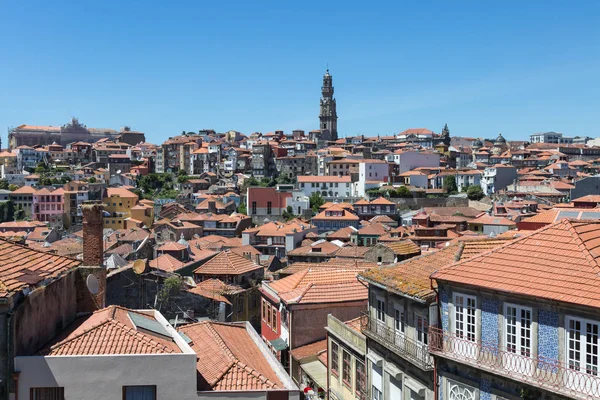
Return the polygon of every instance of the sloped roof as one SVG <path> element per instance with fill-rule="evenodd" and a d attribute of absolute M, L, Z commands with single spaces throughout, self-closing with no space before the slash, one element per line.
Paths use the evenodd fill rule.
<path fill-rule="evenodd" d="M 309 269 L 297 273 L 279 280 L 263 284 L 268 286 L 277 293 L 282 300 L 289 304 L 324 303 L 365 300 L 368 298 L 368 289 L 357 280 L 357 270 L 333 269 L 324 270 L 316 269 Z"/>
<path fill-rule="evenodd" d="M 0 297 L 6 297 L 27 287 L 33 287 L 45 280 L 51 278 L 55 278 L 64 273 L 80 265 L 81 261 L 58 255 L 54 255 L 10 242 L 4 239 L 0 239 Z"/>
<path fill-rule="evenodd" d="M 169 254 L 163 254 L 149 262 L 149 266 L 152 268 L 158 269 L 165 272 L 175 272 L 183 267 L 186 264 L 178 260 Z"/>
<path fill-rule="evenodd" d="M 396 264 L 374 268 L 360 274 L 366 280 L 378 283 L 410 296 L 426 301 L 432 299 L 435 294 L 431 286 L 430 275 L 441 268 L 452 263 L 458 259 L 470 257 L 505 243 L 505 240 L 480 240 L 454 241 L 444 248 L 421 255 Z"/>
<path fill-rule="evenodd" d="M 391 249 L 395 254 L 404 255 L 416 254 L 420 254 L 421 251 L 419 246 L 418 246 L 413 242 L 409 239 L 399 241 L 395 242 L 391 242 L 383 244 L 382 245 Z"/>
<path fill-rule="evenodd" d="M 267 359 L 250 335 L 243 324 L 226 324 L 206 321 L 185 326 L 178 329 L 193 341 L 190 345 L 197 353 L 198 390 L 203 391 L 215 390 L 220 391 L 242 391 L 280 389 L 285 388 Z"/>
<path fill-rule="evenodd" d="M 562 220 L 498 248 L 467 260 L 449 266 L 432 275 L 433 279 L 464 284 L 517 294 L 593 307 L 600 307 L 600 267 L 598 263 L 600 259 L 600 221 L 581 222 L 577 221 Z"/>
<path fill-rule="evenodd" d="M 41 352 L 45 355 L 54 356 L 136 354 L 149 354 L 182 353 L 174 341 L 170 338 L 140 331 L 128 314 L 134 313 L 139 318 L 156 322 L 154 316 L 146 312 L 140 312 L 113 305 L 76 320 L 62 335 L 66 335 L 65 338 L 60 339 Z"/>
<path fill-rule="evenodd" d="M 202 265 L 194 271 L 195 274 L 218 275 L 238 275 L 247 273 L 256 270 L 262 269 L 263 267 L 238 254 L 227 251 L 223 251 Z"/>
<path fill-rule="evenodd" d="M 207 279 L 197 284 L 196 287 L 188 289 L 188 292 L 210 299 L 232 305 L 230 301 L 224 296 L 238 293 L 244 290 L 241 287 L 227 284 L 218 279 Z"/>

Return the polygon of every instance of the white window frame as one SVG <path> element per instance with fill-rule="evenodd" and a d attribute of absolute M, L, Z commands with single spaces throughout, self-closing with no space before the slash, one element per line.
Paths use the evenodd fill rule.
<path fill-rule="evenodd" d="M 478 397 L 477 389 L 468 385 L 452 380 L 448 379 L 447 378 L 446 383 L 447 388 L 446 389 L 447 392 L 444 398 L 448 398 L 450 400 L 476 400 Z M 450 395 L 455 388 L 459 395 L 455 396 Z"/>
<path fill-rule="evenodd" d="M 504 303 L 504 332 L 503 337 L 505 352 L 502 360 L 505 368 L 524 374 L 530 375 L 534 373 L 533 363 L 525 361 L 522 357 L 532 358 L 533 354 L 533 339 L 534 335 L 533 328 L 533 311 L 531 307 L 527 307 L 511 303 Z M 529 328 L 523 327 L 523 312 L 529 312 Z M 515 310 L 515 321 L 514 326 L 510 323 L 509 312 L 509 308 Z M 514 337 L 514 344 L 509 344 L 509 334 Z M 529 337 L 523 336 L 523 332 L 529 332 Z M 528 347 L 523 345 L 524 338 L 528 343 Z"/>
<path fill-rule="evenodd" d="M 462 293 L 454 293 L 453 298 L 453 306 L 454 310 L 453 315 L 453 325 L 452 327 L 454 335 L 467 341 L 476 342 L 478 333 L 477 324 L 477 316 L 478 302 L 476 296 Z M 462 325 L 461 329 L 462 333 L 458 332 L 459 325 L 458 327 L 459 298 L 463 298 L 465 303 L 461 302 L 460 306 L 463 310 L 461 315 L 464 315 L 461 321 Z M 473 310 L 473 322 L 471 323 L 466 319 L 464 317 L 468 317 L 468 314 L 464 312 L 469 310 Z M 473 302 L 474 307 L 469 307 L 469 300 Z M 472 326 L 472 331 L 471 333 L 468 326 Z M 469 338 L 470 334 L 474 335 L 470 338 Z"/>
<path fill-rule="evenodd" d="M 385 323 L 386 322 L 385 313 L 385 301 L 382 297 L 376 296 L 375 303 L 376 301 L 375 313 L 376 319 L 377 321 Z M 382 309 L 380 309 L 380 304 L 382 305 Z"/>
<path fill-rule="evenodd" d="M 405 309 L 402 304 L 394 304 L 394 329 L 397 334 L 404 335 L 406 330 L 406 318 Z"/>
<path fill-rule="evenodd" d="M 532 341 L 534 336 L 533 331 L 533 311 L 531 307 L 527 307 L 511 303 L 504 303 L 504 346 L 507 352 L 517 354 L 523 356 L 531 357 L 533 350 Z M 515 309 L 516 312 L 515 317 L 514 348 L 509 351 L 509 308 Z M 523 320 L 522 315 L 523 312 L 529 312 L 529 327 L 525 329 L 522 325 Z M 523 332 L 529 332 L 529 337 L 524 338 L 529 341 L 529 346 L 524 348 L 522 339 L 524 339 Z M 524 354 L 523 353 L 524 349 L 526 353 L 528 349 L 528 354 Z"/>
<path fill-rule="evenodd" d="M 586 361 L 588 357 L 588 347 L 591 346 L 596 350 L 592 356 L 595 360 L 595 365 L 591 364 L 595 371 L 595 376 L 600 376 L 600 322 L 598 321 L 572 316 L 566 316 L 565 321 L 565 351 L 566 369 L 573 369 L 584 374 L 590 374 L 589 366 Z M 579 355 L 577 362 L 579 364 L 574 368 L 570 367 L 572 358 L 569 346 L 571 342 L 570 323 L 572 322 L 580 324 L 579 335 L 580 336 L 578 341 L 579 347 L 578 351 Z M 596 342 L 588 343 L 588 335 L 587 333 L 588 325 L 595 326 L 596 328 Z"/>
<path fill-rule="evenodd" d="M 428 331 L 429 323 L 428 316 L 420 313 L 414 313 L 415 338 L 417 342 L 423 345 L 428 345 Z M 419 319 L 425 322 L 425 329 L 423 330 L 419 329 Z"/>

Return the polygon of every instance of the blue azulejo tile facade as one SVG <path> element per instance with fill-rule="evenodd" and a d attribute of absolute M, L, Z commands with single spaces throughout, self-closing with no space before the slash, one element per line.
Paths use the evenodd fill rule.
<path fill-rule="evenodd" d="M 492 400 L 492 396 L 491 392 L 492 380 L 488 378 L 482 377 L 480 383 L 480 395 L 479 400 Z"/>
<path fill-rule="evenodd" d="M 448 307 L 449 295 L 447 288 L 441 288 L 439 291 L 441 306 L 442 329 L 445 331 L 449 331 L 449 305 Z"/>
<path fill-rule="evenodd" d="M 481 338 L 483 346 L 497 350 L 499 343 L 499 326 L 498 322 L 499 302 L 496 300 L 483 297 L 481 307 Z"/>
<path fill-rule="evenodd" d="M 540 368 L 556 370 L 556 363 L 559 358 L 559 331 L 558 327 L 559 321 L 559 314 L 555 312 L 546 310 L 539 310 L 538 315 L 538 356 L 541 362 Z"/>

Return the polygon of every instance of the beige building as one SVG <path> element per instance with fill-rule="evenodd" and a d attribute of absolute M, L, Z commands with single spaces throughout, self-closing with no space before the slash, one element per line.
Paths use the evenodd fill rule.
<path fill-rule="evenodd" d="M 366 359 L 367 349 L 366 338 L 361 332 L 361 317 L 344 322 L 329 314 L 326 329 L 328 333 L 327 354 L 328 352 L 327 372 L 329 399 L 335 400 L 367 399 L 367 384 Z"/>

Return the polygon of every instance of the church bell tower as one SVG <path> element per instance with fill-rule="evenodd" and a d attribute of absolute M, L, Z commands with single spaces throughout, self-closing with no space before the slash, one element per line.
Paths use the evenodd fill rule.
<path fill-rule="evenodd" d="M 323 77 L 322 94 L 320 102 L 320 112 L 319 116 L 320 122 L 320 130 L 329 130 L 331 140 L 338 140 L 337 126 L 337 122 L 336 101 L 333 96 L 334 92 L 334 88 L 332 84 L 332 77 L 327 68 L 327 70 Z"/>

